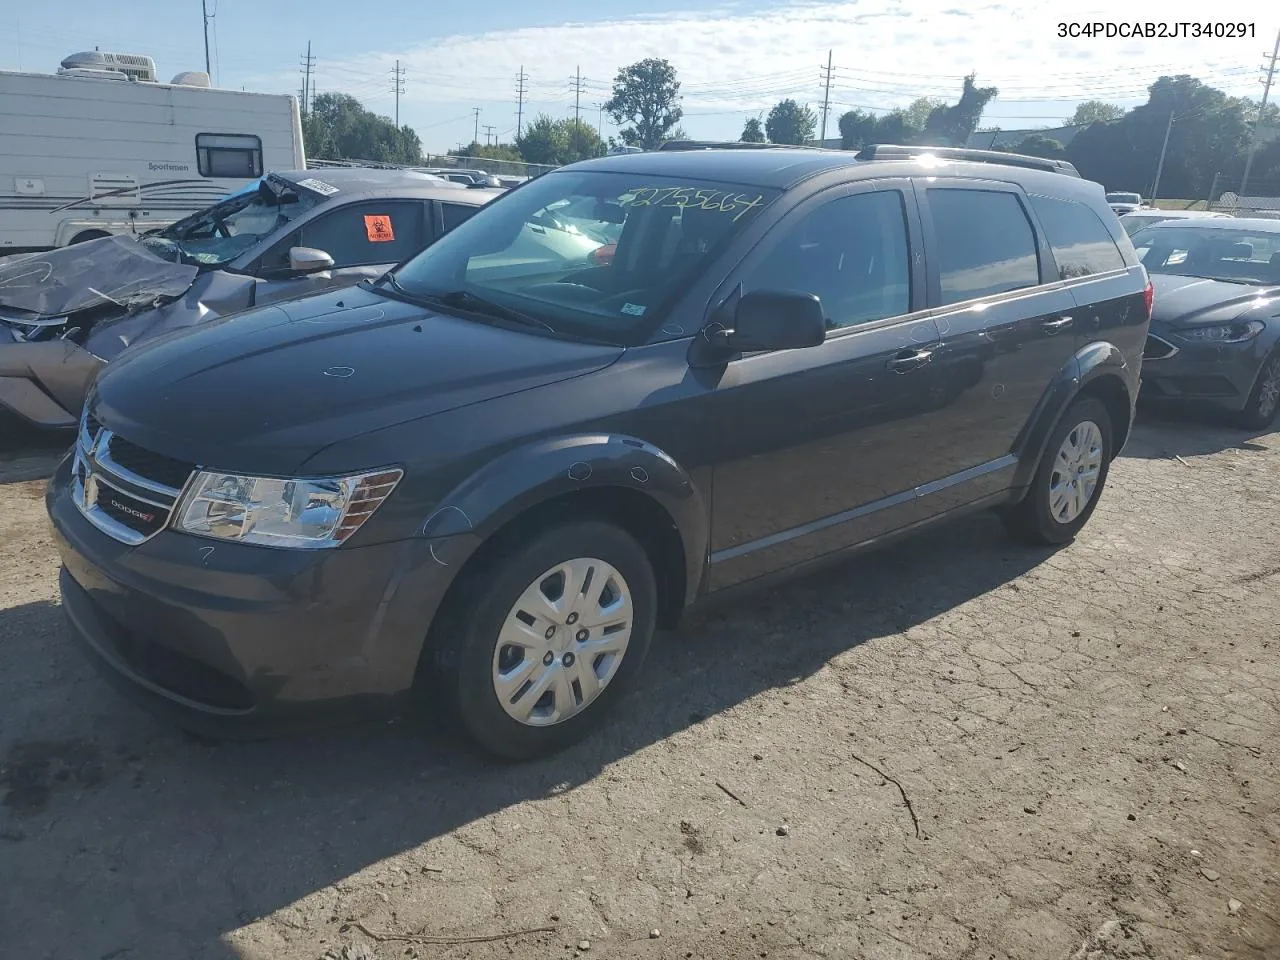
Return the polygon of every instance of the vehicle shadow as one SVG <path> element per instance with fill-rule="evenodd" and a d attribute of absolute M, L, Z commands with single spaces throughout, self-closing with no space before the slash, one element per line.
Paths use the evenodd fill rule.
<path fill-rule="evenodd" d="M 1044 562 L 1054 551 L 1015 546 L 991 514 L 973 516 L 730 606 L 706 608 L 675 633 L 658 636 L 639 684 L 605 729 L 562 755 L 516 766 L 487 761 L 456 742 L 411 723 L 359 728 L 282 741 L 210 744 L 180 735 L 124 702 L 80 664 L 55 603 L 29 604 L 0 611 L 0 645 L 15 637 L 34 637 L 19 655 L 59 664 L 28 663 L 27 672 L 52 677 L 46 708 L 57 732 L 10 714 L 0 781 L 0 886 L 10 891 L 0 917 L 16 955 L 94 956 L 238 958 L 223 936 L 368 867 L 512 805 L 574 790 L 617 761 L 766 691 L 800 682 L 844 651 L 905 630 L 1007 583 Z M 69 861 L 83 863 L 71 878 L 37 865 Z M 154 926 L 141 918 L 162 915 L 166 923 Z"/>
<path fill-rule="evenodd" d="M 0 484 L 31 481 L 46 478 L 51 475 L 59 459 L 74 441 L 74 433 L 68 430 L 50 431 L 37 430 L 4 411 L 0 411 Z"/>
<path fill-rule="evenodd" d="M 1258 440 L 1273 434 L 1280 426 L 1280 422 L 1263 430 L 1248 430 L 1234 425 L 1226 412 L 1205 408 L 1176 409 L 1140 402 L 1136 428 L 1122 454 L 1126 457 L 1146 459 L 1173 459 L 1178 456 L 1205 456 L 1231 449 L 1254 450 L 1266 449 Z"/>

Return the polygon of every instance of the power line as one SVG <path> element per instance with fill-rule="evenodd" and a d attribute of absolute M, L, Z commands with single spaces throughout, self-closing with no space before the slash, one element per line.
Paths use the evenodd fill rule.
<path fill-rule="evenodd" d="M 521 65 L 517 77 L 517 116 L 516 139 L 519 140 L 522 134 L 522 123 L 525 98 L 527 91 L 526 84 L 529 78 L 523 71 L 523 65 Z"/>
<path fill-rule="evenodd" d="M 399 121 L 399 103 L 400 97 L 404 92 L 404 83 L 405 69 L 401 67 L 398 58 L 392 71 L 393 83 L 393 92 L 395 96 L 395 123 L 398 130 L 400 126 Z"/>

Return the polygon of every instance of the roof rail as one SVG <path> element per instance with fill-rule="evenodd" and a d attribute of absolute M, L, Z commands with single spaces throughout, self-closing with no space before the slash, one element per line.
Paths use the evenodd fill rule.
<path fill-rule="evenodd" d="M 910 146 L 886 144 L 873 144 L 865 147 L 856 154 L 858 160 L 870 160 L 910 159 L 928 155 L 946 159 L 997 164 L 1042 170 L 1080 177 L 1076 168 L 1067 161 L 989 150 L 939 146 Z"/>
<path fill-rule="evenodd" d="M 656 150 L 661 151 L 696 150 L 721 149 L 813 149 L 798 145 L 748 142 L 738 141 L 671 140 L 663 143 Z"/>

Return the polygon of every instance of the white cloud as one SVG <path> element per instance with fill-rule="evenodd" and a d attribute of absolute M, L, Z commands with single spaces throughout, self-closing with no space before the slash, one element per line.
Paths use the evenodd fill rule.
<path fill-rule="evenodd" d="M 820 68 L 834 49 L 832 97 L 836 114 L 856 105 L 885 109 L 926 94 L 956 99 L 962 75 L 975 70 L 980 83 L 998 85 L 1002 94 L 988 110 L 988 117 L 1013 116 L 1049 121 L 1070 113 L 1062 104 L 1094 98 L 1126 103 L 1145 100 L 1145 87 L 1161 73 L 1189 73 L 1234 93 L 1258 95 L 1257 66 L 1278 25 L 1273 6 L 1260 0 L 1238 0 L 1228 15 L 1207 11 L 1203 3 L 1184 0 L 1132 2 L 1126 14 L 1098 3 L 1063 12 L 1063 4 L 990 2 L 964 7 L 956 0 L 854 0 L 794 4 L 739 13 L 732 7 L 586 23 L 567 23 L 437 39 L 428 43 L 321 63 L 319 89 L 364 88 L 382 104 L 392 66 L 398 57 L 409 79 L 400 107 L 407 117 L 437 123 L 476 104 L 514 101 L 515 76 L 521 65 L 528 76 L 532 106 L 572 103 L 570 76 L 578 66 L 587 82 L 582 99 L 584 106 L 607 99 L 611 80 L 621 66 L 649 56 L 669 59 L 680 74 L 688 127 L 696 117 L 761 110 L 786 96 L 821 104 Z M 1061 38 L 1058 22 L 1197 21 L 1223 16 L 1254 25 L 1254 36 L 1241 39 L 1177 39 Z M 1031 104 L 1045 104 L 1038 118 Z"/>

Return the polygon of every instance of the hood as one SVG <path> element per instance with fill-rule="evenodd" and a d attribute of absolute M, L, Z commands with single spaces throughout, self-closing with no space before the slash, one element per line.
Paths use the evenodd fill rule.
<path fill-rule="evenodd" d="M 1194 277 L 1159 274 L 1151 274 L 1154 291 L 1153 321 L 1175 329 L 1225 323 L 1255 315 L 1262 319 L 1280 312 L 1280 286 L 1243 284 Z"/>
<path fill-rule="evenodd" d="M 167 261 L 150 252 L 134 236 L 110 236 L 40 253 L 0 257 L 0 319 L 8 309 L 19 319 L 57 317 L 113 303 L 127 308 L 179 296 L 188 289 L 199 271 L 197 267 Z"/>
<path fill-rule="evenodd" d="M 247 472 L 290 475 L 321 448 L 378 429 L 593 372 L 613 362 L 624 352 L 621 348 L 569 342 L 436 313 L 426 308 L 389 299 L 366 289 L 350 288 L 214 320 L 188 330 L 164 335 L 125 353 L 100 374 L 88 402 L 99 419 L 139 445 L 188 462 Z"/>

